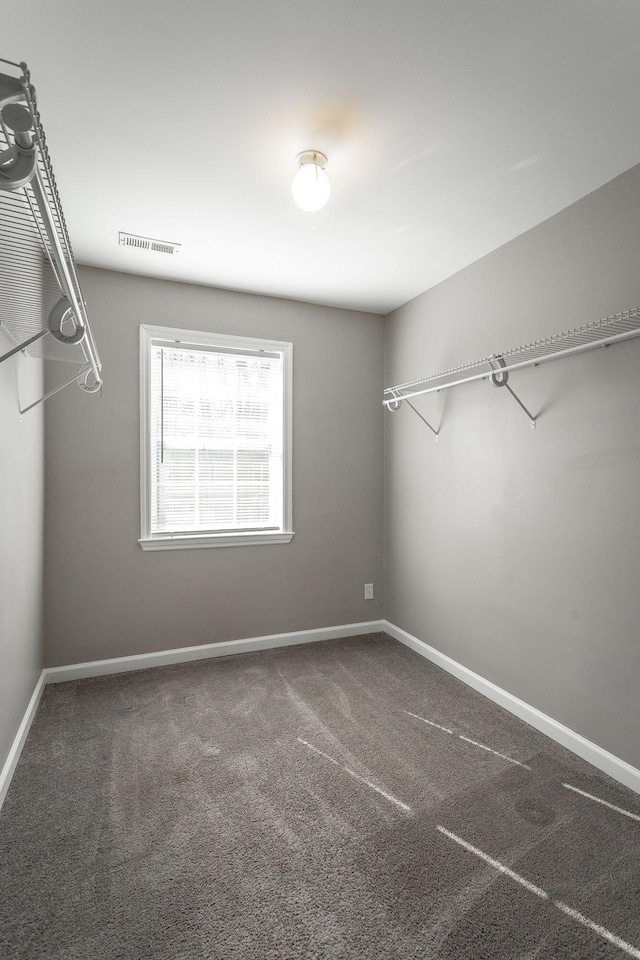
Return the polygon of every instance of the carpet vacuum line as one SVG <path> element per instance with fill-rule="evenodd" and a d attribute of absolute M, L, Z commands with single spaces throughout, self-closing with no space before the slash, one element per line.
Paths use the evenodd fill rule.
<path fill-rule="evenodd" d="M 351 769 L 341 764 L 336 760 L 302 738 L 298 737 L 298 742 L 304 745 L 314 752 L 321 756 L 351 776 L 359 782 L 367 786 L 382 796 L 390 802 L 407 812 L 411 812 L 411 807 L 385 791 L 370 781 L 364 778 Z"/>
<path fill-rule="evenodd" d="M 548 893 L 527 880 L 467 841 L 438 824 L 437 829 L 442 835 L 447 837 L 498 871 L 514 880 L 541 899 L 547 900 L 562 912 L 637 960 L 640 960 L 640 950 L 597 923 L 561 901 L 552 900 Z"/>
<path fill-rule="evenodd" d="M 511 763 L 522 767 L 531 771 L 531 767 L 521 762 L 499 752 L 487 746 L 460 734 L 457 734 L 452 730 L 428 720 L 421 716 L 415 714 L 408 711 L 403 711 L 408 715 L 429 725 L 437 728 L 468 743 L 472 744 L 505 760 Z"/>
<path fill-rule="evenodd" d="M 416 714 L 405 710 L 405 714 L 419 720 L 444 732 L 476 746 L 497 756 L 511 763 L 522 767 L 531 771 L 531 767 L 523 763 L 463 735 L 457 734 L 452 730 Z M 640 822 L 640 815 L 631 812 L 577 788 L 567 783 L 563 783 L 562 786 L 588 799 L 607 807 L 612 810 L 636 821 Z"/>

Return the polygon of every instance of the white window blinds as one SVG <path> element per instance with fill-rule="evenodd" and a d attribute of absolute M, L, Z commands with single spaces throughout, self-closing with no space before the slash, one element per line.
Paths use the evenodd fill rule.
<path fill-rule="evenodd" d="M 284 394 L 282 353 L 238 349 L 234 347 L 196 346 L 153 341 L 150 349 L 150 531 L 152 535 L 213 534 L 240 531 L 275 531 L 283 529 L 283 492 Z"/>

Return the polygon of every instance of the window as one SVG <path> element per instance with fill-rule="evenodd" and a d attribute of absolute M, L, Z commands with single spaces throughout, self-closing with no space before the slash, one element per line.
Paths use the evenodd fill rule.
<path fill-rule="evenodd" d="M 141 547 L 147 550 L 289 542 L 293 536 L 291 525 L 291 392 L 292 344 L 142 325 L 140 329 L 141 397 Z"/>

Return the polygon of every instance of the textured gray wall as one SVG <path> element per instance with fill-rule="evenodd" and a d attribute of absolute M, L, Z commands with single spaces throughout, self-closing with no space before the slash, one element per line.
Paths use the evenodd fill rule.
<path fill-rule="evenodd" d="M 23 404 L 37 398 L 42 388 L 42 363 L 19 355 L 0 364 L 0 770 L 5 762 L 42 668 L 42 539 L 43 517 L 43 429 L 42 407 L 31 410 L 20 423 L 18 404 L 18 383 Z M 13 346 L 4 333 L 0 332 L 0 355 Z"/>
<path fill-rule="evenodd" d="M 377 316 L 139 277 L 82 267 L 80 277 L 105 371 L 104 396 L 84 397 L 79 410 L 70 389 L 50 404 L 47 423 L 47 516 L 45 598 L 46 655 L 48 666 L 120 656 L 197 644 L 371 620 L 382 614 L 382 433 L 383 319 Z M 139 412 L 138 327 L 141 322 L 292 341 L 294 345 L 293 469 L 293 539 L 290 545 L 241 547 L 143 553 L 139 545 Z M 375 582 L 376 600 L 363 601 L 364 582 Z"/>
<path fill-rule="evenodd" d="M 507 392 L 482 381 L 414 400 L 417 408 L 443 430 L 438 443 L 409 408 L 385 416 L 385 618 L 632 764 L 640 767 L 640 508 L 640 339 L 512 374 L 510 384 L 539 419 L 536 431 Z M 431 374 L 640 304 L 640 165 L 401 308 L 387 319 L 385 386 Z"/>

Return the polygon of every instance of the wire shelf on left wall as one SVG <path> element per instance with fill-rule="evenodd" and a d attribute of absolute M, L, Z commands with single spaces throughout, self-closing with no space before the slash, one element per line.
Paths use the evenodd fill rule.
<path fill-rule="evenodd" d="M 0 59 L 0 325 L 15 346 L 0 355 L 0 362 L 21 351 L 32 357 L 67 362 L 75 366 L 71 377 L 20 411 L 24 413 L 75 381 L 87 393 L 97 392 L 102 386 L 102 367 L 88 318 L 35 94 L 27 66 Z"/>

